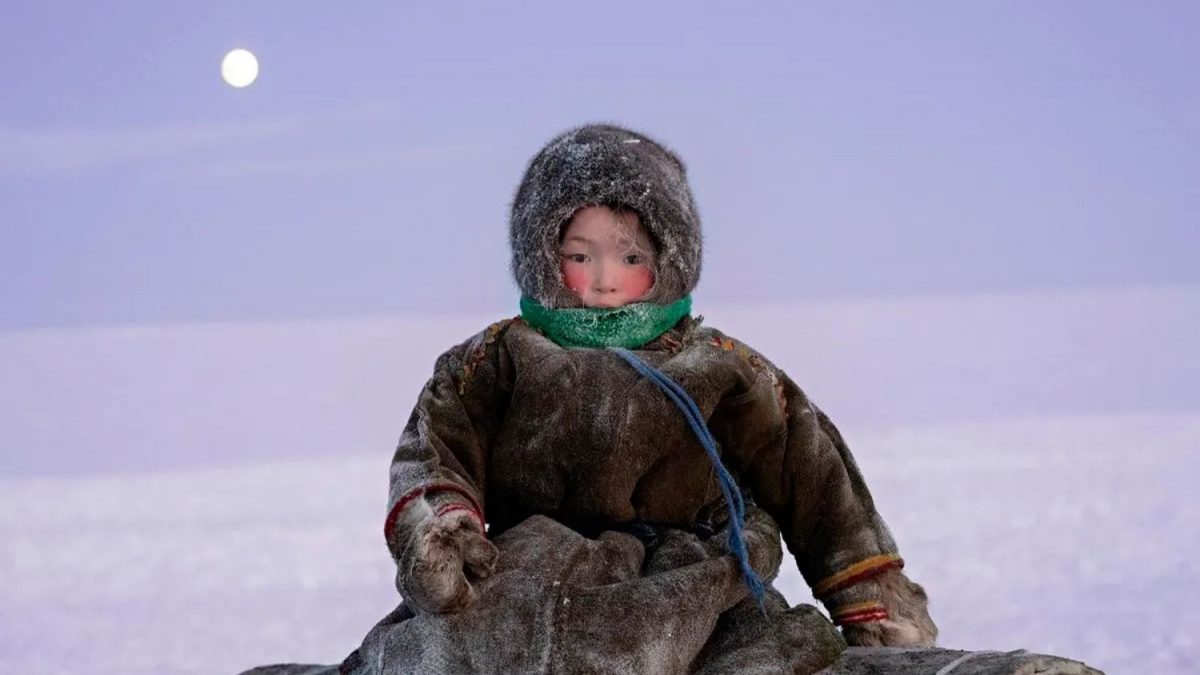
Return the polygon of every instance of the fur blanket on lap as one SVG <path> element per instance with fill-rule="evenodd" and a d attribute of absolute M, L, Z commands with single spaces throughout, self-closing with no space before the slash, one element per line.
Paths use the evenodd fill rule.
<path fill-rule="evenodd" d="M 460 613 L 419 614 L 402 604 L 372 629 L 359 648 L 338 665 L 283 664 L 254 668 L 243 675 L 406 675 L 412 673 L 496 674 L 533 673 L 818 673 L 825 675 L 929 674 L 943 671 L 952 675 L 1100 675 L 1077 661 L 1026 652 L 977 652 L 932 648 L 846 647 L 833 625 L 816 608 L 804 604 L 789 608 L 780 593 L 768 590 L 765 616 L 748 596 L 734 560 L 725 549 L 723 532 L 704 540 L 679 530 L 671 530 L 650 551 L 631 535 L 609 531 L 592 540 L 550 519 L 535 515 L 495 539 L 501 553 L 496 573 L 478 584 L 475 603 Z M 748 511 L 747 541 L 755 568 L 766 579 L 773 578 L 780 561 L 777 528 L 760 510 Z"/>
<path fill-rule="evenodd" d="M 417 613 L 404 604 L 378 624 L 341 666 L 269 666 L 247 671 L 247 675 L 342 673 L 389 675 L 412 673 L 716 673 L 743 671 L 813 673 L 834 662 L 845 646 L 835 627 L 815 608 L 804 604 L 790 609 L 781 594 L 769 589 L 763 613 L 749 596 L 735 559 L 727 551 L 724 531 L 706 539 L 682 530 L 667 530 L 659 543 L 648 548 L 633 535 L 609 531 L 592 540 L 547 517 L 535 516 L 495 538 L 501 553 L 495 574 L 478 583 L 474 602 L 462 612 L 438 614 Z M 749 510 L 745 535 L 753 566 L 764 580 L 776 576 L 781 558 L 778 528 L 763 511 Z"/>

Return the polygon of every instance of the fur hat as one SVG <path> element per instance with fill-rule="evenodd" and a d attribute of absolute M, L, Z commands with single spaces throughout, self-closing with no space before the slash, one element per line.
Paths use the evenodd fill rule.
<path fill-rule="evenodd" d="M 511 269 L 520 291 L 548 308 L 579 307 L 579 298 L 565 286 L 562 278 L 558 250 L 561 229 L 578 209 L 592 205 L 629 208 L 637 212 L 657 248 L 657 266 L 654 286 L 643 300 L 664 306 L 692 292 L 698 282 L 701 264 L 701 231 L 698 213 L 686 179 L 685 166 L 676 154 L 643 134 L 609 124 L 595 124 L 574 128 L 555 137 L 532 158 L 520 183 L 511 208 L 510 223 Z"/>

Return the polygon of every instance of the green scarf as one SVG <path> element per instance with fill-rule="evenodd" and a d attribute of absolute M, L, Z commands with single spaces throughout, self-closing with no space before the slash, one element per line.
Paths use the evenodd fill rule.
<path fill-rule="evenodd" d="M 646 302 L 634 303 L 614 308 L 578 308 L 548 309 L 529 296 L 523 296 L 520 301 L 521 316 L 530 325 L 541 330 L 554 342 L 564 347 L 604 348 L 609 347 L 635 348 L 650 342 L 670 329 L 691 310 L 691 296 L 687 295 L 669 305 L 659 305 Z"/>

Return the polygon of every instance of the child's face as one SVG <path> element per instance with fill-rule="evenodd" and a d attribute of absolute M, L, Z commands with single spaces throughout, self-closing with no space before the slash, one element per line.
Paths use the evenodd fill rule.
<path fill-rule="evenodd" d="M 576 212 L 563 231 L 559 249 L 562 274 L 567 287 L 578 295 L 585 306 L 611 308 L 639 300 L 654 284 L 655 254 L 652 240 L 635 212 L 619 216 L 610 208 L 602 206 L 588 206 Z"/>

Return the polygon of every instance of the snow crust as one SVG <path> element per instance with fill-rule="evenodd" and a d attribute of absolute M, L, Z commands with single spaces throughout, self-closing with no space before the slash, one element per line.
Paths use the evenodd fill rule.
<path fill-rule="evenodd" d="M 381 530 L 387 457 L 379 455 L 272 463 L 238 468 L 90 478 L 8 479 L 0 487 L 0 671 L 16 673 L 214 673 L 279 661 L 338 662 L 397 601 Z M 1200 624 L 1200 608 L 1184 599 L 1197 597 L 1200 510 L 1189 488 L 1199 469 L 1200 414 L 1032 418 L 900 428 L 850 437 L 876 499 L 899 541 L 911 575 L 927 587 L 944 646 L 981 649 L 1028 649 L 1079 658 L 1108 672 L 1192 673 L 1200 664 L 1193 627 Z M 812 601 L 789 557 L 778 585 L 792 601 Z"/>

